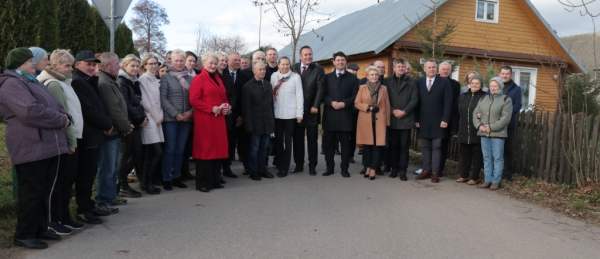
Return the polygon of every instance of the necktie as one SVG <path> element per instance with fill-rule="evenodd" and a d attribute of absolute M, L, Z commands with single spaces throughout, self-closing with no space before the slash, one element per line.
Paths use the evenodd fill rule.
<path fill-rule="evenodd" d="M 427 87 L 428 91 L 430 91 L 432 84 L 432 79 L 430 79 L 429 78 Z"/>
<path fill-rule="evenodd" d="M 305 76 L 304 75 L 306 71 L 306 66 L 302 66 L 302 69 L 301 76 Z"/>
<path fill-rule="evenodd" d="M 338 78 L 341 77 L 342 73 L 338 73 Z"/>
<path fill-rule="evenodd" d="M 236 72 L 231 72 L 231 75 L 233 79 L 234 84 L 236 80 L 235 73 Z"/>

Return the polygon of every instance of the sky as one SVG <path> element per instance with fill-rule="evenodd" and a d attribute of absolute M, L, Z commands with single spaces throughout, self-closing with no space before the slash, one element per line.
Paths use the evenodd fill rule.
<path fill-rule="evenodd" d="M 153 0 L 164 7 L 169 17 L 170 24 L 162 27 L 168 42 L 167 49 L 180 48 L 186 50 L 195 50 L 195 33 L 197 26 L 201 24 L 215 34 L 241 34 L 249 44 L 249 51 L 258 48 L 259 42 L 259 25 L 261 21 L 261 13 L 259 7 L 254 6 L 251 0 Z M 581 17 L 578 11 L 569 12 L 556 0 L 530 0 L 560 37 L 592 32 L 593 28 L 590 17 Z M 334 20 L 372 5 L 377 4 L 377 0 L 324 0 L 318 10 L 325 13 L 338 13 L 335 17 L 328 22 L 312 23 L 307 25 L 307 30 L 320 27 Z M 291 41 L 288 37 L 284 37 L 283 32 L 279 32 L 275 26 L 273 16 L 269 11 L 262 14 L 260 45 L 270 45 L 278 49 L 282 48 Z M 133 15 L 132 8 L 136 3 L 143 0 L 133 0 L 124 20 L 128 25 Z M 600 13 L 600 1 L 590 5 L 590 9 Z M 582 0 L 571 0 L 571 2 L 579 2 Z M 596 23 L 600 24 L 600 16 Z M 596 29 L 600 31 L 600 26 Z"/>

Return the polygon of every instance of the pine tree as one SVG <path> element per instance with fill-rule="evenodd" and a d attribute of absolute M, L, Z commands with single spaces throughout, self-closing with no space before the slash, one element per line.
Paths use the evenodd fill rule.
<path fill-rule="evenodd" d="M 39 46 L 45 50 L 50 54 L 54 50 L 60 47 L 59 44 L 59 36 L 58 13 L 58 9 L 57 0 L 42 0 L 39 8 L 40 12 L 40 17 L 37 21 L 40 26 L 39 40 L 40 40 Z"/>
<path fill-rule="evenodd" d="M 84 50 L 96 50 L 96 41 L 94 17 L 92 14 L 89 4 L 86 0 L 57 0 L 58 6 L 58 16 L 60 47 L 66 49 L 70 49 L 72 53 L 76 54 Z"/>
<path fill-rule="evenodd" d="M 115 54 L 122 58 L 129 54 L 133 54 L 139 57 L 139 52 L 135 47 L 133 42 L 132 33 L 131 29 L 123 22 L 118 27 L 115 33 Z"/>
<path fill-rule="evenodd" d="M 94 18 L 95 26 L 94 25 L 95 30 L 96 40 L 96 48 L 92 52 L 99 53 L 106 52 L 110 51 L 110 30 L 106 24 L 104 20 L 100 14 L 94 6 L 91 6 L 91 11 Z"/>
<path fill-rule="evenodd" d="M 39 23 L 37 23 L 39 16 L 39 4 L 41 0 L 3 0 L 0 6 L 0 61 L 1 59 L 0 66 L 1 71 L 4 71 L 4 61 L 9 51 L 17 47 L 24 47 L 37 46 L 40 44 L 39 37 L 40 28 Z"/>

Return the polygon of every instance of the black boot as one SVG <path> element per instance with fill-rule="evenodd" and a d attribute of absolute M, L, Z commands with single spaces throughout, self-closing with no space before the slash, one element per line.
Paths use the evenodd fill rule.
<path fill-rule="evenodd" d="M 401 181 L 407 181 L 407 179 L 406 172 L 400 172 L 400 177 L 399 177 Z"/>
<path fill-rule="evenodd" d="M 391 174 L 388 176 L 391 178 L 396 178 L 398 175 L 398 171 L 400 170 L 396 169 L 392 169 Z"/>
<path fill-rule="evenodd" d="M 163 185 L 164 189 L 169 191 L 173 189 L 172 186 L 171 181 L 163 181 Z"/>
<path fill-rule="evenodd" d="M 181 178 L 181 177 L 179 178 L 173 178 L 172 181 L 172 185 L 179 188 L 187 188 L 187 186 L 186 185 L 182 183 Z"/>
<path fill-rule="evenodd" d="M 153 173 L 150 171 L 152 170 L 147 170 L 151 172 L 144 172 L 142 182 L 140 185 L 142 190 L 146 191 L 149 194 L 160 194 L 161 189 L 154 187 L 153 178 Z"/>
<path fill-rule="evenodd" d="M 182 182 L 186 180 L 194 180 L 197 178 L 191 174 L 189 170 L 189 163 L 184 163 L 182 166 L 181 175 L 180 179 Z"/>
<path fill-rule="evenodd" d="M 128 181 L 120 181 L 120 190 L 118 194 L 118 196 L 125 197 L 134 198 L 138 198 L 142 196 L 142 194 L 132 189 L 127 182 Z"/>
<path fill-rule="evenodd" d="M 250 179 L 257 181 L 260 181 L 261 179 L 261 177 L 257 171 L 250 171 Z"/>

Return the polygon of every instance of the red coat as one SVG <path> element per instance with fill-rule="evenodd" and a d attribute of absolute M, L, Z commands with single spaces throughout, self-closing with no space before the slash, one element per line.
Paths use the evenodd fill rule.
<path fill-rule="evenodd" d="M 212 111 L 213 107 L 218 106 L 224 103 L 228 103 L 225 87 L 218 73 L 215 74 L 218 85 L 210 78 L 208 71 L 203 70 L 201 74 L 195 76 L 191 84 L 189 93 L 190 103 L 194 108 L 193 116 L 194 122 L 194 129 L 193 150 L 192 157 L 195 159 L 207 160 L 228 158 L 228 145 L 227 132 L 225 118 L 222 114 L 216 116 Z"/>

